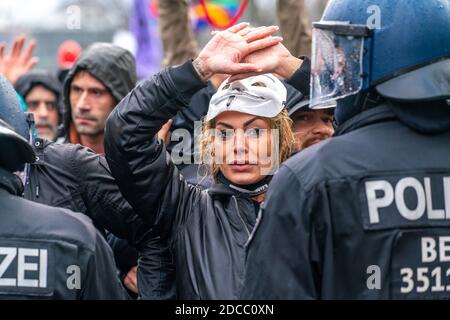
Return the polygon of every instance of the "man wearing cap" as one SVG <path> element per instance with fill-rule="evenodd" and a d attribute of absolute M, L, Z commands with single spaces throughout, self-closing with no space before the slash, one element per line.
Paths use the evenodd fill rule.
<path fill-rule="evenodd" d="M 322 109 L 314 110 L 309 108 L 309 97 L 305 96 L 309 93 L 309 89 L 305 92 L 300 92 L 287 83 L 285 83 L 288 92 L 287 99 L 287 108 L 290 117 L 293 122 L 293 129 L 295 137 L 295 153 L 303 150 L 315 144 L 330 138 L 332 137 L 335 131 L 334 122 L 334 105 L 327 106 Z M 309 60 L 307 62 L 309 65 Z"/>

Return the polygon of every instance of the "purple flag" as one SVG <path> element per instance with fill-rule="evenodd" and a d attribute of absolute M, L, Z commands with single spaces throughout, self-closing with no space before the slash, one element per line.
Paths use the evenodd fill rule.
<path fill-rule="evenodd" d="M 138 47 L 136 54 L 137 74 L 139 79 L 147 78 L 156 73 L 161 69 L 161 64 L 163 56 L 162 47 L 158 27 L 157 17 L 150 13 L 150 0 L 134 0 L 133 12 L 130 21 L 130 30 L 134 35 L 136 39 Z"/>

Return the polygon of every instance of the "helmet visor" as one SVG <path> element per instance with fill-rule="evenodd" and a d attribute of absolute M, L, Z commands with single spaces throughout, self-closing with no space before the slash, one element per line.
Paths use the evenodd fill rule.
<path fill-rule="evenodd" d="M 362 89 L 363 83 L 362 73 L 363 69 L 363 61 L 364 37 L 360 36 L 337 34 L 332 30 L 317 28 L 313 28 L 313 44 L 311 72 L 311 89 L 310 108 L 314 109 L 329 108 L 337 100 L 356 93 Z"/>

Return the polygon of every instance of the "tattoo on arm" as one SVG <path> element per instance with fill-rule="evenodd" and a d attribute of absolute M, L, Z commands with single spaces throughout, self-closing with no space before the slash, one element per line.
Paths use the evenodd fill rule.
<path fill-rule="evenodd" d="M 197 59 L 193 61 L 193 65 L 195 69 L 201 78 L 205 81 L 207 81 L 213 74 L 213 73 L 206 70 L 199 59 Z"/>

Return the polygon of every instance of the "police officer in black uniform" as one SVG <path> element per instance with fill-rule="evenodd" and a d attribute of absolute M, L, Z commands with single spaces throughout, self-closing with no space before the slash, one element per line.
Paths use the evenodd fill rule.
<path fill-rule="evenodd" d="M 116 276 L 112 252 L 105 240 L 92 224 L 90 219 L 84 215 L 64 209 L 55 208 L 31 202 L 22 198 L 25 163 L 31 163 L 36 159 L 32 148 L 20 133 L 26 134 L 26 119 L 23 113 L 11 114 L 10 123 L 0 119 L 0 267 L 0 299 L 125 299 L 125 292 Z M 0 97 L 0 109 L 5 109 L 7 104 L 20 104 L 13 87 L 1 78 Z"/>
<path fill-rule="evenodd" d="M 311 107 L 337 101 L 336 118 L 339 126 L 336 137 L 311 147 L 288 160 L 273 179 L 249 246 L 243 297 L 251 299 L 450 299 L 450 108 L 446 101 L 450 96 L 450 7 L 447 1 L 433 0 L 421 1 L 419 6 L 406 0 L 389 1 L 375 0 L 331 0 L 321 21 L 314 24 Z M 321 77 L 324 72 L 331 73 L 330 77 Z M 325 64 L 324 59 L 336 60 Z"/>

